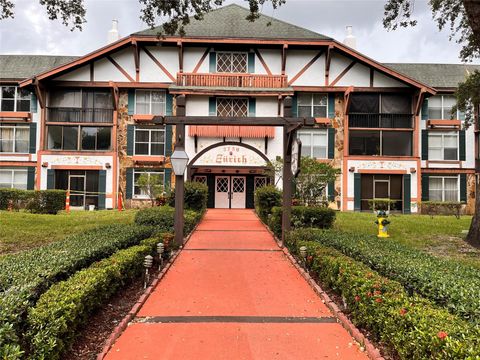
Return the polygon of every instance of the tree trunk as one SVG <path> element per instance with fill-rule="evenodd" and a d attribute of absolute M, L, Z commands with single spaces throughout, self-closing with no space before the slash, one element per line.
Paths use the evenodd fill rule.
<path fill-rule="evenodd" d="M 471 224 L 466 240 L 469 244 L 477 248 L 480 248 L 480 216 L 479 212 L 480 206 L 480 183 L 479 179 L 476 179 L 476 194 L 475 213 L 472 220 Z"/>

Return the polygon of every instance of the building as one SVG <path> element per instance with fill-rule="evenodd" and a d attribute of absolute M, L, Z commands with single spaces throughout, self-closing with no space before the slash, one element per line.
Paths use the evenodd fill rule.
<path fill-rule="evenodd" d="M 464 201 L 468 212 L 473 212 L 475 193 L 475 162 L 478 157 L 478 144 L 473 127 L 463 129 L 461 112 L 451 121 L 452 94 L 467 72 L 480 67 L 471 65 L 382 64 L 331 38 L 263 15 L 253 23 L 244 20 L 249 11 L 235 4 L 208 13 L 202 21 L 192 20 L 183 36 L 158 36 L 158 29 L 139 31 L 82 57 L 0 55 L 0 186 L 34 189 L 71 189 L 71 206 L 82 208 L 93 204 L 99 209 L 116 207 L 120 195 L 131 208 L 145 203 L 146 196 L 135 183 L 141 174 L 160 174 L 167 188 L 172 182 L 170 159 L 174 127 L 154 125 L 154 115 L 176 115 L 176 96 L 186 95 L 186 116 L 257 117 L 283 116 L 284 98 L 292 96 L 294 116 L 315 118 L 316 127 L 298 130 L 304 154 L 332 164 L 342 170 L 336 183 L 329 184 L 327 194 L 332 207 L 352 211 L 368 210 L 368 199 L 389 198 L 396 201 L 396 209 L 405 213 L 418 212 L 420 200 Z M 206 183 L 209 188 L 209 207 L 252 208 L 254 189 L 271 181 L 265 171 L 269 161 L 283 155 L 282 128 L 250 126 L 196 126 L 187 126 L 186 150 L 190 158 L 187 174 L 188 179 Z"/>

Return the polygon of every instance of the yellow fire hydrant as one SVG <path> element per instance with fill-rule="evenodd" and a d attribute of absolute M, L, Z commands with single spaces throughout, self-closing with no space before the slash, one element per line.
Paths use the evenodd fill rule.
<path fill-rule="evenodd" d="M 382 238 L 387 238 L 389 237 L 388 230 L 388 226 L 390 222 L 387 218 L 389 217 L 388 216 L 384 210 L 380 210 L 377 214 L 377 219 L 374 223 L 378 225 L 378 233 L 377 237 Z"/>

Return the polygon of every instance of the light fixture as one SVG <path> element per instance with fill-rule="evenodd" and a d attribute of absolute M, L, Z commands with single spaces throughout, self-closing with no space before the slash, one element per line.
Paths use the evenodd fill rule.
<path fill-rule="evenodd" d="M 48 162 L 43 162 L 41 166 L 44 168 L 47 168 L 48 166 Z"/>
<path fill-rule="evenodd" d="M 152 267 L 153 263 L 153 257 L 150 255 L 146 255 L 144 261 L 145 272 L 144 285 L 144 289 L 146 289 L 147 285 L 149 282 L 150 275 L 149 273 L 149 269 Z"/>
<path fill-rule="evenodd" d="M 415 172 L 416 174 L 416 169 L 414 168 L 410 168 L 410 173 L 414 174 Z"/>
<path fill-rule="evenodd" d="M 174 173 L 178 176 L 182 176 L 184 173 L 186 169 L 189 159 L 189 158 L 187 154 L 184 150 L 180 150 L 176 149 L 172 154 L 170 158 L 172 166 Z"/>
<path fill-rule="evenodd" d="M 110 169 L 111 168 L 111 164 L 110 163 L 106 163 L 105 166 L 106 169 Z"/>
<path fill-rule="evenodd" d="M 351 173 L 355 172 L 355 167 L 350 167 L 349 170 L 349 172 L 353 172 Z"/>
<path fill-rule="evenodd" d="M 163 265 L 163 257 L 164 249 L 164 244 L 161 242 L 160 241 L 157 245 L 157 251 L 159 258 L 159 269 L 160 271 Z"/>

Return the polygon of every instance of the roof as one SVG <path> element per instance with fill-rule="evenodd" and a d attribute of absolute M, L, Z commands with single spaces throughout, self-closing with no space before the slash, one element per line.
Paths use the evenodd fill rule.
<path fill-rule="evenodd" d="M 61 56 L 39 55 L 0 55 L 0 80 L 14 79 L 16 80 L 29 78 L 37 74 L 77 59 L 77 56 Z"/>
<path fill-rule="evenodd" d="M 266 137 L 271 138 L 275 138 L 275 127 L 269 126 L 223 126 L 207 125 L 205 126 L 193 125 L 189 127 L 189 136 L 195 136 L 211 138 L 225 137 L 228 138 L 232 137 L 233 138 L 262 138 L 262 139 Z"/>
<path fill-rule="evenodd" d="M 311 40 L 333 40 L 323 35 L 295 25 L 261 14 L 258 19 L 252 22 L 246 19 L 251 11 L 236 4 L 230 4 L 230 5 L 216 9 L 205 14 L 202 20 L 197 20 L 190 16 L 190 22 L 184 28 L 187 37 L 241 38 L 270 39 Z M 152 29 L 148 29 L 132 34 L 135 35 L 145 35 L 156 36 L 160 33 L 164 33 L 162 25 Z"/>
<path fill-rule="evenodd" d="M 384 65 L 396 71 L 434 88 L 456 88 L 460 82 L 464 81 L 469 72 L 473 72 L 475 70 L 480 70 L 480 65 L 454 64 L 438 64 L 416 63 L 385 63 Z"/>

